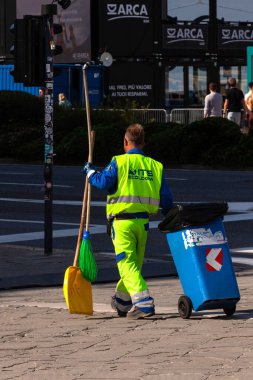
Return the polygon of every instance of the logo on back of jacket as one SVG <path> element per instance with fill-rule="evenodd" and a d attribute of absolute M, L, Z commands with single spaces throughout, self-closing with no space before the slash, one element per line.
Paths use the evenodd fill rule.
<path fill-rule="evenodd" d="M 141 180 L 153 181 L 153 174 L 152 170 L 144 169 L 135 169 L 131 167 L 129 169 L 128 175 L 128 179 Z"/>

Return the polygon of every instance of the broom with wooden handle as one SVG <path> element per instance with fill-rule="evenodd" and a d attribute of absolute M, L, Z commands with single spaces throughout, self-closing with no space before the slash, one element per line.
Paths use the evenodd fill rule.
<path fill-rule="evenodd" d="M 95 259 L 93 254 L 92 249 L 90 238 L 89 228 L 90 224 L 90 215 L 91 193 L 91 187 L 86 176 L 87 192 L 86 220 L 85 230 L 83 234 L 82 239 L 79 256 L 79 266 L 82 274 L 84 278 L 91 282 L 95 282 L 97 275 L 97 267 Z M 86 72 L 87 65 L 84 65 L 83 72 L 83 78 L 85 95 L 86 107 L 87 123 L 88 133 L 89 153 L 88 162 L 92 163 L 93 159 L 94 132 L 91 131 L 90 112 L 89 102 L 88 95 L 88 88 Z M 93 143 L 92 140 L 92 135 L 93 137 Z"/>
<path fill-rule="evenodd" d="M 84 191 L 80 224 L 73 266 L 68 267 L 65 272 L 64 279 L 63 287 L 63 291 L 67 306 L 70 313 L 92 315 L 93 311 L 92 292 L 91 282 L 88 279 L 84 278 L 80 268 L 78 265 L 80 250 L 82 243 L 83 232 L 84 230 L 85 218 L 87 211 L 88 187 L 88 179 L 86 178 L 85 186 Z M 91 132 L 91 148 L 93 149 L 95 135 L 94 132 Z"/>

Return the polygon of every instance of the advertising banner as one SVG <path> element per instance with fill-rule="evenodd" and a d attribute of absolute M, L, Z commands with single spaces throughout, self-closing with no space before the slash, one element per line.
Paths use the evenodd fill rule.
<path fill-rule="evenodd" d="M 55 56 L 54 63 L 83 63 L 91 59 L 90 15 L 90 0 L 74 0 L 68 8 L 64 10 L 57 4 L 58 9 L 57 14 L 54 18 L 55 23 L 61 24 L 63 32 L 55 36 L 55 40 L 56 44 L 61 45 L 63 49 L 63 53 Z M 41 4 L 51 4 L 52 0 L 16 0 L 16 18 L 23 18 L 24 15 L 41 15 Z"/>
<path fill-rule="evenodd" d="M 218 48 L 222 50 L 233 49 L 240 49 L 245 50 L 247 46 L 251 46 L 253 43 L 253 30 L 252 26 L 239 26 L 233 25 L 229 24 L 231 25 L 219 25 L 218 32 Z"/>
<path fill-rule="evenodd" d="M 139 0 L 138 2 L 131 0 L 126 2 L 122 0 L 122 1 L 113 2 L 109 0 L 100 0 L 99 3 L 100 23 L 99 46 L 102 52 L 106 50 L 114 56 L 133 57 L 152 55 L 153 51 L 153 0 Z"/>
<path fill-rule="evenodd" d="M 141 106 L 152 106 L 154 102 L 154 69 L 153 64 L 149 63 L 114 63 L 108 70 L 108 83 L 107 94 L 113 106 L 114 105 L 119 105 L 123 106 L 127 100 L 130 102 L 135 101 L 137 104 L 137 108 Z"/>
<path fill-rule="evenodd" d="M 163 25 L 163 49 L 167 49 L 171 50 L 176 49 L 193 50 L 206 50 L 208 46 L 208 29 L 207 25 L 197 24 L 186 25 L 174 24 L 168 25 Z"/>

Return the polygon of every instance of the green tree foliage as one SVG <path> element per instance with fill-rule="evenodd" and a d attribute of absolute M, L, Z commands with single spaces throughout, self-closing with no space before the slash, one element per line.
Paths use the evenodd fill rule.
<path fill-rule="evenodd" d="M 162 162 L 165 166 L 176 165 L 203 165 L 211 167 L 221 167 L 246 168 L 253 167 L 253 130 L 247 135 L 241 133 L 240 128 L 234 123 L 222 118 L 207 118 L 187 125 L 182 125 L 175 123 L 152 123 L 144 125 L 146 137 L 145 153 Z M 10 158 L 29 161 L 43 161 L 44 155 L 44 105 L 42 100 L 35 96 L 21 92 L 1 91 L 0 96 L 0 158 Z M 85 109 L 66 110 L 54 105 L 54 141 L 55 163 L 68 164 L 81 164 L 87 160 L 88 154 L 87 122 Z M 102 109 L 103 110 L 91 110 L 91 124 L 95 134 L 94 162 L 101 165 L 109 162 L 112 156 L 124 153 L 123 148 L 123 138 L 125 129 L 130 123 L 135 122 L 133 115 L 128 108 L 122 111 Z"/>

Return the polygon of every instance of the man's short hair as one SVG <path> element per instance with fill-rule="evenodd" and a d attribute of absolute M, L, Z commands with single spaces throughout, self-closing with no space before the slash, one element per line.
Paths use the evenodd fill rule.
<path fill-rule="evenodd" d="M 212 81 L 209 85 L 209 89 L 212 91 L 216 91 L 217 89 L 217 84 L 213 82 Z"/>
<path fill-rule="evenodd" d="M 233 87 L 236 85 L 236 79 L 234 78 L 230 78 L 229 81 L 229 85 Z"/>
<path fill-rule="evenodd" d="M 253 82 L 249 82 L 248 85 L 248 86 L 251 90 L 253 87 Z"/>
<path fill-rule="evenodd" d="M 139 124 L 136 123 L 129 126 L 126 130 L 125 137 L 126 137 L 128 141 L 132 142 L 133 144 L 137 146 L 141 146 L 144 145 L 144 131 L 143 127 Z"/>

